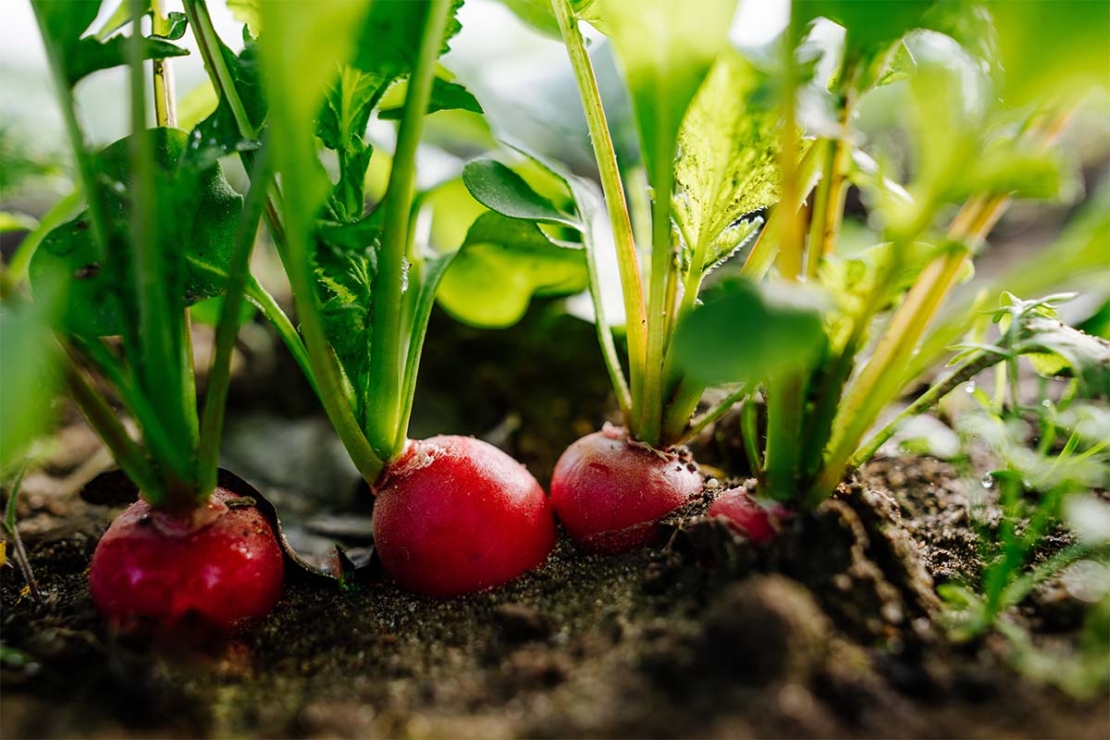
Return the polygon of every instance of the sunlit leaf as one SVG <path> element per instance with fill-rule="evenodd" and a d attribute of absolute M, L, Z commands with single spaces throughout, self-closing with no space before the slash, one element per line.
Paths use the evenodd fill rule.
<path fill-rule="evenodd" d="M 470 162 L 464 168 L 462 178 L 468 190 L 476 200 L 497 213 L 510 218 L 562 224 L 580 229 L 580 224 L 575 219 L 558 208 L 548 199 L 534 190 L 522 177 L 500 162 L 486 159 Z"/>
<path fill-rule="evenodd" d="M 1004 98 L 1012 105 L 1019 106 L 1031 103 L 1070 103 L 1086 95 L 1095 87 L 1110 88 L 1110 4 L 1099 0 L 995 0 L 989 4 L 998 36 L 999 65 L 1002 69 Z"/>
<path fill-rule="evenodd" d="M 773 204 L 778 198 L 778 144 L 780 140 L 777 111 L 757 99 L 763 80 L 759 72 L 738 54 L 729 52 L 722 55 L 692 103 L 679 132 L 678 158 L 675 167 L 674 218 L 690 249 L 696 253 L 712 252 L 705 257 L 705 265 L 712 265 L 738 243 L 741 239 L 723 239 L 719 248 L 709 250 L 740 217 Z"/>
<path fill-rule="evenodd" d="M 462 85 L 437 76 L 433 80 L 433 84 L 427 110 L 427 114 L 450 110 L 464 110 L 479 114 L 483 112 L 481 105 L 471 92 Z M 379 118 L 386 120 L 400 120 L 403 110 L 402 106 L 383 108 L 379 113 Z"/>
<path fill-rule="evenodd" d="M 475 326 L 497 328 L 510 326 L 523 316 L 533 296 L 563 295 L 580 292 L 586 288 L 588 276 L 584 249 L 555 245 L 534 222 L 511 218 L 491 212 L 480 217 L 471 228 L 464 243 L 442 279 L 437 298 L 441 306 L 456 319 Z"/>
<path fill-rule="evenodd" d="M 656 182 L 668 172 L 675 154 L 678 131 L 687 109 L 720 53 L 728 47 L 728 32 L 736 5 L 735 0 L 691 0 L 687 3 L 668 0 L 643 0 L 636 2 L 621 0 L 598 0 L 597 5 L 605 22 L 605 27 L 616 48 L 631 94 L 644 157 L 653 187 L 670 190 L 671 182 Z"/>
<path fill-rule="evenodd" d="M 707 291 L 703 305 L 698 306 L 679 324 L 674 341 L 675 358 L 691 377 L 706 385 L 767 379 L 809 368 L 822 351 L 826 341 L 822 324 L 823 298 L 799 286 L 756 284 L 746 279 L 729 279 Z"/>

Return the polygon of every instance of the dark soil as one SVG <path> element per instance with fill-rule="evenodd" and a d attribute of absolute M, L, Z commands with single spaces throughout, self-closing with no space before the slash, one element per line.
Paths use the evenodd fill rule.
<path fill-rule="evenodd" d="M 435 601 L 402 592 L 370 567 L 342 588 L 336 582 L 294 576 L 274 614 L 229 642 L 200 650 L 112 635 L 92 609 L 85 574 L 96 541 L 116 510 L 84 502 L 76 493 L 105 463 L 85 430 L 75 422 L 43 470 L 28 478 L 20 526 L 45 600 L 35 604 L 14 567 L 2 570 L 2 654 L 0 737 L 396 737 L 468 738 L 597 736 L 616 737 L 1110 737 L 1110 700 L 1104 691 L 1082 701 L 1022 676 L 1010 665 L 1007 642 L 994 636 L 959 645 L 946 636 L 934 585 L 950 581 L 974 583 L 981 566 L 964 482 L 949 465 L 929 458 L 878 459 L 817 511 L 794 518 L 770 547 L 758 549 L 703 515 L 709 500 L 730 481 L 711 476 L 703 496 L 665 522 L 665 544 L 613 559 L 583 555 L 562 539 L 545 566 L 502 589 L 451 601 Z M 506 346 L 520 337 L 459 333 L 430 355 L 418 433 L 484 431 L 544 476 L 565 444 L 600 423 L 607 404 L 603 372 L 566 360 L 569 345 L 532 339 L 529 384 L 543 375 L 564 379 L 559 396 L 532 394 L 525 404 Z M 366 523 L 366 498 L 318 420 L 276 419 L 282 403 L 240 395 L 241 429 L 230 436 L 226 463 L 273 498 L 294 541 L 313 545 L 326 532 L 355 544 Z M 1024 623 L 1073 645 L 1087 606 L 1075 598 L 1041 593 L 1025 608 Z M 696 451 L 705 462 L 739 474 L 731 439 L 709 436 Z M 433 381 L 449 374 L 468 391 L 448 397 Z M 267 424 L 281 430 L 258 450 L 242 442 L 263 435 Z M 522 332 L 543 338 L 535 323 L 560 321 L 535 312 Z M 481 358 L 463 373 L 451 357 Z M 592 348 L 592 330 L 587 330 L 573 345 Z M 338 519 L 331 515 L 360 507 L 361 517 Z M 436 428 L 433 400 L 448 421 Z"/>

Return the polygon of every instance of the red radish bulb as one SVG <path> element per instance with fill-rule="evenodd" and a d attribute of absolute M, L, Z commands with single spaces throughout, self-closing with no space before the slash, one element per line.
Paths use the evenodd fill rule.
<path fill-rule="evenodd" d="M 388 468 L 378 489 L 373 518 L 374 546 L 386 571 L 404 588 L 427 595 L 446 598 L 500 586 L 542 563 L 555 545 L 554 515 L 544 491 L 524 466 L 499 449 L 483 441 L 459 436 L 439 436 L 421 441 L 410 441 L 401 457 Z"/>
<path fill-rule="evenodd" d="M 756 544 L 763 544 L 772 540 L 778 534 L 781 522 L 791 516 L 790 511 L 780 504 L 775 503 L 765 507 L 757 501 L 744 489 L 738 488 L 723 492 L 710 506 L 708 512 L 709 516 L 723 518 L 731 529 Z"/>
<path fill-rule="evenodd" d="M 275 605 L 282 594 L 284 579 L 283 553 L 268 520 L 253 506 L 226 505 L 240 496 L 218 487 L 206 508 L 183 517 L 155 510 L 145 500 L 134 503 L 112 523 L 94 551 L 88 585 L 95 605 L 110 623 L 126 631 L 147 624 L 159 631 L 173 631 L 179 627 L 200 627 L 226 634 L 244 620 L 265 616 Z"/>
<path fill-rule="evenodd" d="M 607 424 L 604 430 L 580 438 L 566 450 L 556 464 L 551 485 L 551 498 L 557 514 L 571 537 L 585 550 L 605 554 L 619 554 L 658 542 L 663 532 L 657 523 L 669 513 L 684 504 L 702 489 L 703 479 L 696 466 L 673 452 L 656 450 L 630 440 L 625 430 Z"/>

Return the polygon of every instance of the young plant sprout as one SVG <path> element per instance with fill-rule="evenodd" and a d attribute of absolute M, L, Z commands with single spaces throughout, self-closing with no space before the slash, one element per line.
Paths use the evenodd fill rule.
<path fill-rule="evenodd" d="M 1055 108 L 1040 105 L 1044 74 L 1020 62 L 1021 43 L 1042 21 L 1083 32 L 1081 13 L 1075 9 L 1043 19 L 1039 10 L 1003 4 L 991 7 L 1001 32 L 999 57 L 984 49 L 964 50 L 955 40 L 970 11 L 940 3 L 794 3 L 775 58 L 756 62 L 728 44 L 735 1 L 709 0 L 695 4 L 552 1 L 552 9 L 577 80 L 619 263 L 627 346 L 627 377 L 605 319 L 587 225 L 594 210 L 589 185 L 565 176 L 591 261 L 591 283 L 599 338 L 624 420 L 624 429 L 588 436 L 568 448 L 552 480 L 552 502 L 573 537 L 593 550 L 606 538 L 632 549 L 650 539 L 627 536 L 628 531 L 644 532 L 697 488 L 688 477 L 666 482 L 657 471 L 682 467 L 676 448 L 739 403 L 751 469 L 758 480 L 757 498 L 810 506 L 831 495 L 847 472 L 875 450 L 862 442 L 882 411 L 914 377 L 910 370 L 931 321 L 1013 197 L 1058 197 L 1067 187 L 1053 149 L 1075 95 L 1103 61 L 1099 53 L 1085 54 L 1066 70 Z M 634 163 L 618 161 L 580 23 L 599 19 L 596 27 L 610 38 L 630 94 L 650 197 L 628 175 Z M 907 136 L 916 148 L 904 185 L 890 155 L 855 128 L 856 113 L 875 89 L 895 84 L 905 99 Z M 849 184 L 857 186 L 875 214 L 878 244 L 850 255 L 839 248 Z M 506 215 L 554 224 L 555 217 L 521 208 L 539 198 L 516 187 L 469 184 L 475 198 Z M 716 508 L 754 539 L 766 539 L 766 521 L 743 501 Z M 968 78 L 985 90 L 1004 78 L 1005 110 L 969 100 Z M 742 265 L 700 292 L 706 275 L 751 243 Z M 732 385 L 726 399 L 691 419 L 707 386 Z M 838 43 L 809 33 L 815 22 L 839 26 Z M 966 204 L 945 229 L 938 226 L 952 202 Z M 657 466 L 642 464 L 645 450 L 660 460 Z M 774 204 L 766 223 L 754 214 Z M 806 131 L 800 98 L 820 112 L 806 111 Z"/>
<path fill-rule="evenodd" d="M 94 554 L 88 581 L 93 600 L 108 620 L 124 630 L 142 625 L 168 631 L 187 625 L 221 633 L 269 612 L 283 593 L 284 559 L 273 529 L 247 496 L 217 486 L 218 451 L 233 347 L 249 275 L 247 268 L 270 177 L 266 145 L 260 149 L 246 201 L 227 184 L 214 157 L 189 143 L 189 134 L 176 128 L 166 57 L 187 53 L 170 42 L 185 33 L 181 14 L 163 15 L 159 3 L 130 2 L 99 35 L 85 36 L 100 4 L 35 0 L 32 4 L 45 45 L 86 205 L 76 218 L 48 232 L 30 261 L 31 284 L 41 301 L 60 283 L 66 298 L 57 337 L 65 362 L 64 376 L 71 396 L 143 497 L 112 523 Z M 130 68 L 131 136 L 95 152 L 86 145 L 72 88 L 91 72 L 125 64 Z M 224 296 L 202 415 L 198 415 L 188 305 L 219 294 Z M 153 58 L 157 128 L 147 128 L 143 60 Z M 140 21 L 150 14 L 155 34 L 144 38 Z M 131 21 L 131 38 L 111 34 Z M 113 404 L 118 402 L 134 426 L 120 419 Z"/>
<path fill-rule="evenodd" d="M 438 74 L 436 61 L 459 26 L 452 16 L 459 5 L 448 0 L 409 3 L 325 2 L 306 5 L 284 2 L 262 2 L 258 48 L 262 79 L 257 78 L 254 41 L 238 59 L 215 36 L 203 1 L 187 0 L 185 6 L 210 65 L 212 81 L 228 105 L 233 136 L 254 140 L 261 118 L 250 115 L 266 90 L 265 113 L 282 187 L 273 189 L 269 217 L 294 293 L 303 336 L 286 337 L 307 358 L 304 364 L 336 431 L 377 498 L 373 537 L 383 566 L 403 587 L 443 598 L 499 585 L 542 563 L 554 544 L 554 518 L 543 490 L 525 469 L 491 444 L 454 435 L 409 441 L 407 433 L 423 341 L 439 281 L 456 253 L 436 254 L 417 238 L 416 225 L 423 206 L 417 196 L 417 152 L 426 112 L 448 108 L 480 109 L 467 91 Z M 367 122 L 381 104 L 387 89 L 400 82 L 407 84 L 386 191 L 382 202 L 367 214 L 365 185 L 373 147 L 366 140 Z M 317 153 L 320 146 L 335 153 L 338 181 L 329 182 Z"/>

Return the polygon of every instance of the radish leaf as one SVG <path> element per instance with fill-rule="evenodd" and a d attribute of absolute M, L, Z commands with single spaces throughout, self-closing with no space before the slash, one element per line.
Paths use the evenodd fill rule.
<path fill-rule="evenodd" d="M 510 218 L 561 224 L 580 230 L 582 226 L 577 220 L 557 208 L 549 199 L 538 193 L 518 174 L 502 163 L 489 159 L 470 162 L 464 168 L 462 178 L 465 185 L 476 200 L 497 213 Z"/>
<path fill-rule="evenodd" d="M 567 295 L 586 289 L 588 279 L 585 250 L 555 244 L 543 233 L 535 222 L 510 218 L 492 211 L 480 217 L 471 228 L 463 244 L 440 283 L 438 298 L 440 305 L 456 319 L 473 326 L 499 328 L 510 326 L 523 317 L 532 296 Z"/>
<path fill-rule="evenodd" d="M 758 285 L 746 279 L 730 279 L 706 291 L 704 304 L 695 308 L 679 325 L 674 341 L 674 356 L 692 378 L 707 385 L 723 383 L 759 381 L 811 368 L 827 344 L 822 322 L 823 300 L 809 290 L 790 285 Z M 743 327 L 743 333 L 738 335 L 738 327 Z"/>
<path fill-rule="evenodd" d="M 88 222 L 88 212 L 50 232 L 32 258 L 30 276 L 36 292 L 56 274 L 67 283 L 68 294 L 62 324 L 69 332 L 86 337 L 117 335 L 134 322 L 124 320 L 135 304 L 133 255 L 125 245 L 130 245 L 128 138 L 115 142 L 97 155 L 97 169 L 114 184 L 105 189 L 113 239 L 107 264 L 101 264 Z M 160 216 L 165 226 L 160 232 L 168 261 L 167 274 L 159 277 L 170 285 L 171 299 L 188 304 L 220 294 L 225 287 L 231 247 L 243 198 L 229 186 L 217 164 L 202 170 L 177 167 L 185 147 L 186 133 L 175 129 L 154 129 L 147 133 L 154 139 L 157 168 L 156 190 Z"/>

